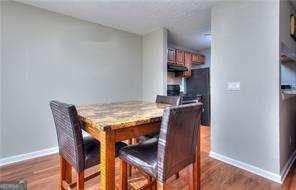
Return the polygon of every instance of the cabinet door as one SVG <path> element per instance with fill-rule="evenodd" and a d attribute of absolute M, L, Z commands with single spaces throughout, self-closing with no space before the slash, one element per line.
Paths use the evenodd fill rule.
<path fill-rule="evenodd" d="M 191 59 L 193 63 L 197 62 L 197 55 L 196 54 L 192 54 L 191 58 L 193 59 Z"/>
<path fill-rule="evenodd" d="M 185 65 L 187 68 L 191 68 L 192 64 L 192 54 L 189 52 L 185 52 Z"/>
<path fill-rule="evenodd" d="M 176 50 L 171 48 L 168 48 L 168 63 L 171 64 L 175 64 L 176 62 Z"/>
<path fill-rule="evenodd" d="M 188 70 L 183 72 L 176 72 L 175 75 L 177 77 L 184 77 L 186 78 L 191 77 L 191 73 L 192 61 L 192 57 L 191 53 L 187 52 L 184 52 L 184 66 L 186 66 Z"/>
<path fill-rule="evenodd" d="M 196 64 L 203 64 L 205 60 L 205 56 L 203 55 L 196 54 L 192 54 L 192 62 Z"/>
<path fill-rule="evenodd" d="M 184 65 L 184 61 L 185 57 L 184 55 L 184 51 L 180 50 L 177 49 L 176 52 L 176 63 L 180 65 Z"/>
<path fill-rule="evenodd" d="M 192 54 L 189 52 L 185 52 L 185 66 L 187 67 L 188 71 L 183 72 L 183 77 L 191 77 L 191 73 L 192 61 Z"/>

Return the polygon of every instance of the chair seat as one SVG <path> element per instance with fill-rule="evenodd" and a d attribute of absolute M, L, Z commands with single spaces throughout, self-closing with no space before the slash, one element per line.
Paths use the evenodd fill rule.
<path fill-rule="evenodd" d="M 93 138 L 89 136 L 87 137 L 83 137 L 84 148 L 85 156 L 85 169 L 86 169 L 99 164 L 100 162 L 100 142 L 94 138 Z M 124 147 L 128 145 L 127 144 L 122 142 L 117 142 L 116 144 L 115 151 L 116 149 L 115 156 L 117 157 L 119 153 L 119 150 Z"/>
<path fill-rule="evenodd" d="M 157 156 L 158 142 L 158 138 L 151 138 L 138 144 L 127 146 L 123 148 L 119 151 L 119 158 L 123 160 L 129 164 L 138 168 L 150 175 L 156 177 L 157 177 Z"/>

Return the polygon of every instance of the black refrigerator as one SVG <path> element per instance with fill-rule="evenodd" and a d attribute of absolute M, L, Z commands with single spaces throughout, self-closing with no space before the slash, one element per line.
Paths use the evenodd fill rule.
<path fill-rule="evenodd" d="M 191 77 L 186 79 L 186 94 L 196 96 L 201 98 L 201 102 L 203 103 L 203 109 L 201 120 L 201 124 L 204 125 L 210 126 L 210 77 L 210 72 L 209 68 L 202 68 L 200 69 L 193 69 L 192 71 L 192 75 Z"/>

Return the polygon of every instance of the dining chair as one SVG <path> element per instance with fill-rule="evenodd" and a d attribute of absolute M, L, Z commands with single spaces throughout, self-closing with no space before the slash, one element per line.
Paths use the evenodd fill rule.
<path fill-rule="evenodd" d="M 181 100 L 180 96 L 171 96 L 157 95 L 155 102 L 157 103 L 161 103 L 166 104 L 173 106 L 176 106 L 181 104 Z M 137 140 L 138 142 L 142 142 L 149 139 L 150 138 L 154 138 L 154 137 L 158 138 L 159 134 L 160 133 L 153 133 L 155 134 L 151 134 L 138 137 Z"/>
<path fill-rule="evenodd" d="M 157 181 L 157 187 L 161 189 L 167 189 L 167 179 L 174 175 L 187 166 L 195 163 L 197 151 L 199 130 L 200 130 L 200 120 L 202 108 L 202 104 L 200 103 L 168 107 L 164 110 L 160 132 L 159 139 L 153 138 L 138 144 L 127 146 L 121 149 L 119 153 L 119 157 L 121 160 L 121 189 L 126 190 L 128 185 L 127 180 L 127 164 L 139 169 L 140 170 L 150 176 L 155 180 L 150 184 L 153 188 Z M 192 171 L 190 183 L 191 190 L 193 188 L 194 178 L 194 172 Z"/>
<path fill-rule="evenodd" d="M 77 113 L 77 111 L 74 105 L 64 103 L 56 101 L 51 101 L 50 106 L 53 116 L 56 129 L 58 142 L 60 162 L 60 177 L 59 188 L 62 190 L 70 189 L 76 186 L 78 190 L 84 190 L 84 182 L 99 175 L 100 171 L 93 174 L 85 178 L 84 177 L 84 170 L 91 167 L 99 164 L 100 154 L 100 142 L 95 139 L 91 137 L 83 137 L 82 132 L 82 124 Z M 126 146 L 126 144 L 122 142 L 118 142 L 116 145 L 116 156 L 121 148 Z M 72 167 L 76 170 L 77 174 L 77 182 L 72 183 Z"/>
<path fill-rule="evenodd" d="M 179 96 L 171 96 L 157 95 L 155 102 L 158 103 L 166 104 L 174 106 L 176 106 L 181 104 L 181 97 Z M 159 137 L 159 133 L 154 133 L 152 134 L 151 134 L 140 136 L 135 139 L 135 142 L 143 142 L 149 139 L 153 138 L 157 138 Z M 131 176 L 132 170 L 132 169 L 129 165 L 128 167 L 128 175 Z M 178 179 L 179 177 L 179 173 L 176 173 L 175 178 Z M 130 140 L 129 139 L 128 144 L 135 144 Z"/>
<path fill-rule="evenodd" d="M 180 96 L 169 96 L 157 95 L 156 99 L 156 103 L 163 103 L 175 106 L 180 105 L 181 101 Z"/>

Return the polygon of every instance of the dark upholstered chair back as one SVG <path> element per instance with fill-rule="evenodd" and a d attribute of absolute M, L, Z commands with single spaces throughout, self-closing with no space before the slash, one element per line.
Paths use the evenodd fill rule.
<path fill-rule="evenodd" d="M 173 105 L 173 106 L 180 105 L 180 97 L 178 96 L 167 96 L 157 95 L 156 99 L 156 103 L 163 103 Z"/>
<path fill-rule="evenodd" d="M 164 182 L 170 177 L 175 174 L 188 165 L 195 162 L 196 149 L 199 130 L 201 113 L 202 109 L 202 104 L 198 103 L 190 104 L 178 106 L 169 107 L 164 110 L 161 127 L 158 145 L 158 180 Z"/>
<path fill-rule="evenodd" d="M 78 172 L 84 170 L 85 163 L 84 152 L 83 140 L 81 128 L 81 124 L 78 116 L 77 111 L 74 105 L 63 103 L 56 101 L 51 101 L 50 104 L 56 128 L 59 150 L 59 154 L 73 166 Z"/>

